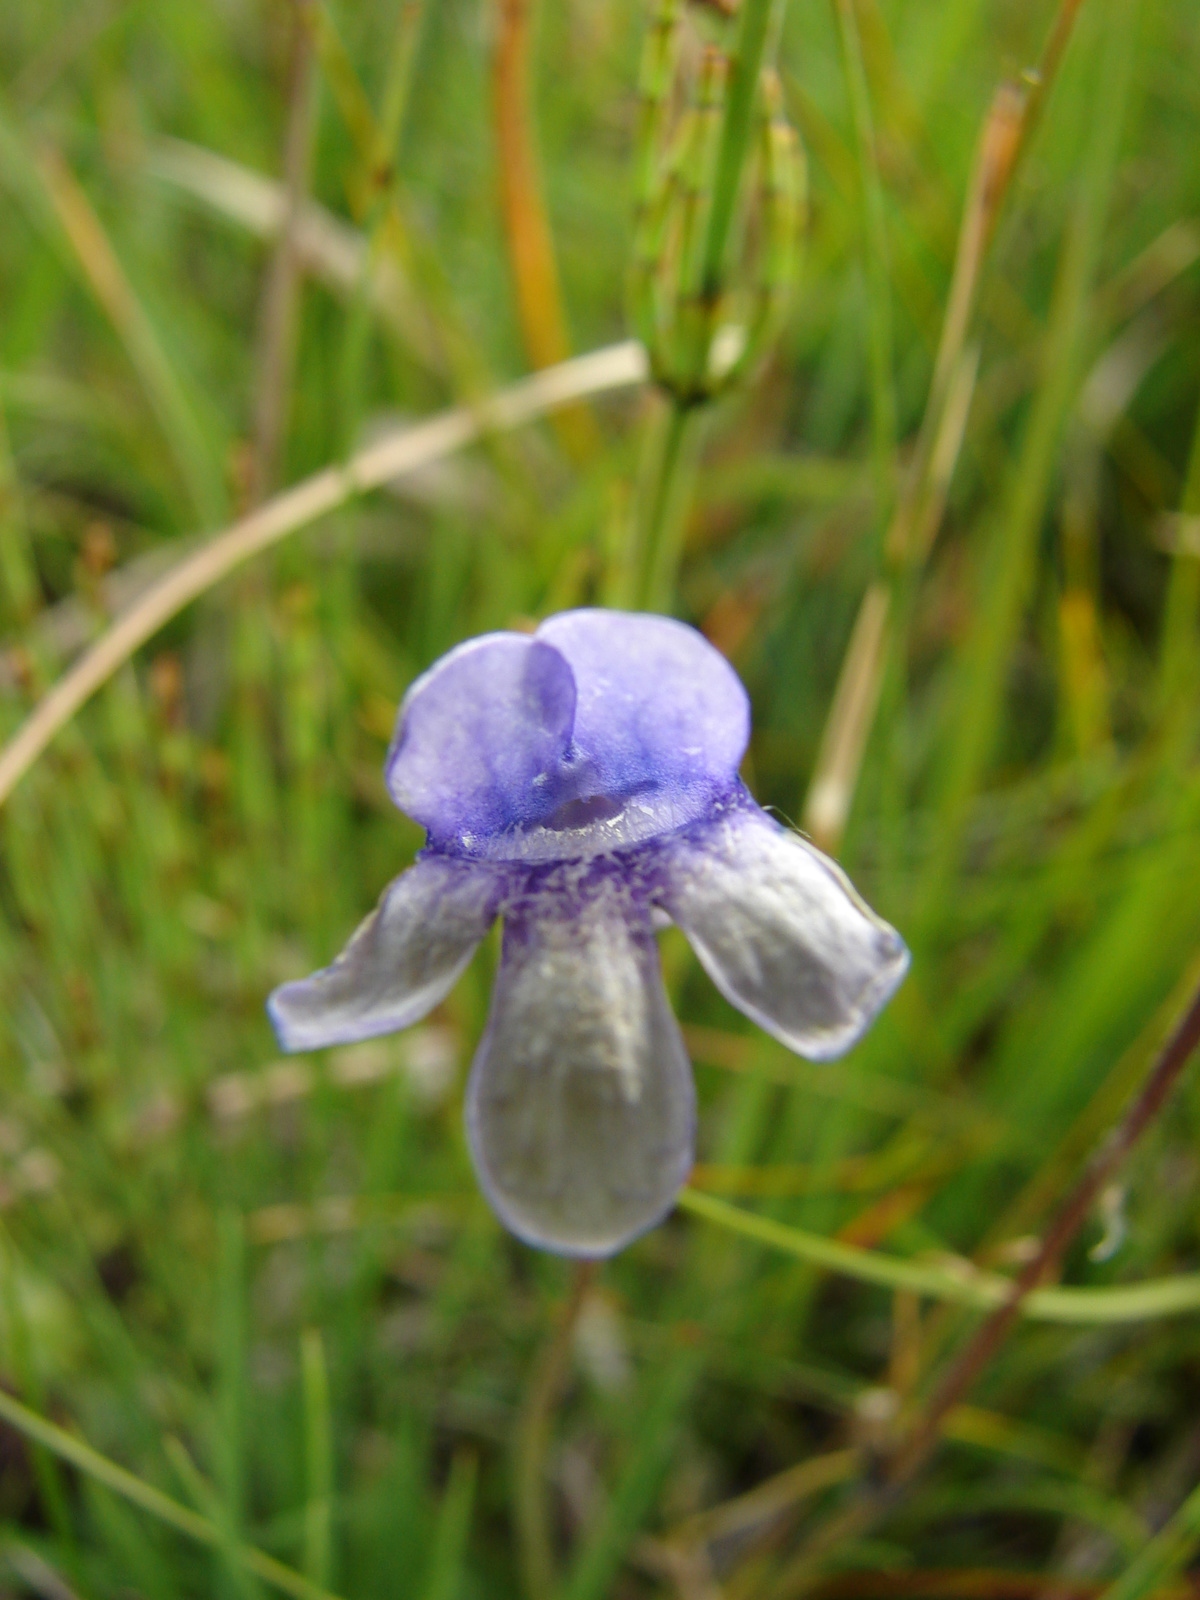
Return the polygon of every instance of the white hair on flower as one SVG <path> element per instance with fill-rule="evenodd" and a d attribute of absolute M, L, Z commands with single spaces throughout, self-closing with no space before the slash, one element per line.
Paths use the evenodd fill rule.
<path fill-rule="evenodd" d="M 718 989 L 753 1020 L 797 1053 L 823 1061 L 850 1049 L 900 983 L 910 959 L 900 935 L 870 911 L 835 864 L 759 809 L 736 775 L 749 735 L 749 701 L 733 669 L 697 631 L 669 618 L 594 609 L 552 616 L 533 635 L 490 633 L 453 649 L 412 685 L 401 706 L 385 773 L 396 804 L 427 829 L 427 845 L 330 967 L 274 991 L 268 1009 L 283 1048 L 304 1051 L 409 1027 L 446 996 L 497 916 L 504 922 L 503 950 L 487 1028 L 471 1070 L 466 1110 L 470 1147 L 482 1187 L 504 1225 L 530 1244 L 580 1258 L 608 1256 L 663 1219 L 694 1161 L 695 1097 L 690 1064 L 662 985 L 654 933 L 666 917 L 681 927 Z"/>

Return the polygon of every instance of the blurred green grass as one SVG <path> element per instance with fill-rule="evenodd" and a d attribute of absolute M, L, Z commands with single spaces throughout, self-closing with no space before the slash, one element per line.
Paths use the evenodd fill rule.
<path fill-rule="evenodd" d="M 552 427 L 528 428 L 325 519 L 179 617 L 73 722 L 3 810 L 0 1382 L 223 1530 L 216 1550 L 202 1550 L 5 1431 L 0 1439 L 0 1593 L 172 1596 L 255 1589 L 228 1546 L 243 1537 L 342 1596 L 430 1600 L 517 1595 L 512 1450 L 527 1384 L 569 1274 L 504 1237 L 476 1195 L 460 1128 L 459 1085 L 486 1010 L 490 950 L 427 1028 L 281 1069 L 262 1007 L 271 985 L 326 961 L 421 841 L 385 798 L 380 769 L 395 704 L 410 678 L 457 640 L 602 595 L 629 510 L 647 401 L 626 395 L 594 405 L 601 448 L 579 457 Z M 699 1065 L 702 1184 L 792 1225 L 911 1255 L 952 1253 L 1010 1269 L 1145 1066 L 1195 975 L 1200 926 L 1197 737 L 1200 294 L 1200 18 L 1190 5 L 1087 0 L 995 238 L 974 327 L 980 374 L 942 533 L 914 591 L 840 855 L 859 886 L 915 947 L 909 982 L 849 1062 L 813 1071 L 744 1029 L 670 935 L 663 961 Z M 164 140 L 183 140 L 278 179 L 289 112 L 293 13 L 275 0 L 253 8 L 10 0 L 0 15 L 0 568 L 5 640 L 0 724 L 7 734 L 112 609 L 108 575 L 220 524 L 252 495 L 268 246 L 163 175 Z M 776 358 L 711 419 L 686 535 L 677 606 L 732 656 L 755 701 L 749 773 L 759 800 L 798 820 L 859 600 L 881 563 L 880 381 L 905 459 L 922 418 L 976 138 L 996 84 L 1038 58 L 1052 8 L 860 0 L 855 9 L 878 160 L 886 262 L 864 236 L 860 162 L 833 7 L 791 0 L 780 55 L 786 104 L 808 147 L 812 198 L 805 270 Z M 745 1520 L 708 1543 L 715 1572 L 668 1570 L 689 1520 L 782 1472 L 871 1437 L 871 1391 L 919 1395 L 971 1316 L 827 1276 L 681 1214 L 608 1266 L 587 1300 L 547 1461 L 565 1596 L 783 1595 Z M 315 70 L 311 195 L 407 276 L 408 307 L 379 317 L 365 289 L 302 274 L 277 482 L 335 461 L 383 418 L 418 417 L 519 375 L 526 363 L 500 211 L 491 105 L 498 8 L 481 0 L 359 5 L 328 13 L 375 118 L 393 93 L 395 178 L 373 171 L 327 50 Z M 870 1540 L 837 1555 L 850 1570 L 960 1569 L 1035 1572 L 1049 1592 L 1114 1576 L 1200 1476 L 1195 1318 L 1136 1326 L 1022 1326 L 988 1372 L 930 1474 Z M 624 338 L 637 63 L 649 8 L 632 0 L 569 0 L 539 8 L 532 55 L 541 164 L 574 349 Z M 1188 1080 L 1066 1265 L 1073 1284 L 1133 1282 L 1197 1267 L 1197 1086 Z M 81 192 L 126 287 L 63 224 Z M 834 1476 L 785 1513 L 786 1530 L 820 1518 L 841 1490 Z M 883 310 L 891 361 L 871 368 Z"/>

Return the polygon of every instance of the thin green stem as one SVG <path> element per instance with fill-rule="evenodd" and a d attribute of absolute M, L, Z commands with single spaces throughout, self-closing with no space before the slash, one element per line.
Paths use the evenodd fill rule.
<path fill-rule="evenodd" d="M 1014 1280 L 975 1270 L 968 1261 L 949 1266 L 910 1260 L 848 1244 L 763 1217 L 696 1190 L 686 1187 L 677 1198 L 680 1207 L 708 1221 L 831 1272 L 881 1287 L 901 1290 L 981 1310 L 992 1310 L 1005 1305 L 1012 1293 Z M 1139 1321 L 1200 1311 L 1200 1274 L 1186 1274 L 1111 1288 L 1042 1288 L 1031 1291 L 1020 1300 L 1020 1314 L 1033 1320 L 1065 1324 L 1102 1325 Z"/>
<path fill-rule="evenodd" d="M 569 1296 L 560 1309 L 550 1339 L 538 1357 L 521 1410 L 516 1437 L 514 1503 L 522 1573 L 528 1600 L 545 1600 L 555 1588 L 556 1569 L 545 1488 L 546 1459 L 553 1416 L 565 1376 L 573 1333 L 588 1289 L 595 1276 L 596 1262 L 577 1263 Z"/>
<path fill-rule="evenodd" d="M 637 603 L 646 609 L 666 612 L 671 611 L 681 559 L 687 510 L 695 464 L 700 409 L 673 399 L 651 445 L 651 479 L 645 499 L 645 521 L 638 538 L 636 575 Z"/>
<path fill-rule="evenodd" d="M 1116 1581 L 1101 1594 L 1100 1600 L 1140 1600 L 1160 1590 L 1181 1572 L 1200 1546 L 1200 1487 L 1196 1487 L 1156 1536 L 1150 1540 Z"/>
<path fill-rule="evenodd" d="M 1160 667 L 1160 696 L 1163 708 L 1168 711 L 1184 699 L 1190 704 L 1197 650 L 1196 630 L 1198 607 L 1200 603 L 1200 555 L 1189 537 L 1189 526 L 1200 518 L 1200 410 L 1198 406 L 1183 492 L 1164 617 Z"/>
<path fill-rule="evenodd" d="M 217 1465 L 222 1498 L 214 1510 L 224 1524 L 225 1555 L 231 1563 L 244 1522 L 247 1474 L 246 1397 L 246 1272 L 244 1220 L 238 1211 L 228 1207 L 218 1217 L 217 1344 L 218 1354 L 216 1402 L 220 1431 Z"/>
<path fill-rule="evenodd" d="M 200 1513 L 210 1518 L 220 1533 L 219 1553 L 224 1581 L 218 1586 L 218 1593 L 228 1593 L 236 1600 L 256 1600 L 260 1593 L 240 1559 L 238 1540 L 227 1509 L 213 1485 L 205 1478 L 191 1458 L 181 1440 L 169 1434 L 164 1441 L 164 1449 L 184 1489 Z"/>
<path fill-rule="evenodd" d="M 7 1325 L 10 1362 L 21 1391 L 30 1397 L 38 1408 L 44 1406 L 44 1387 L 38 1367 L 32 1356 L 32 1344 L 28 1322 L 18 1283 L 18 1272 L 15 1252 L 8 1236 L 0 1233 L 0 1301 Z M 67 1498 L 57 1464 L 43 1446 L 34 1443 L 31 1455 L 40 1498 L 50 1523 L 68 1551 L 75 1555 L 75 1535 Z"/>
<path fill-rule="evenodd" d="M 868 330 L 871 379 L 872 423 L 872 453 L 876 487 L 878 524 L 881 528 L 890 508 L 897 428 L 894 383 L 894 357 L 888 246 L 883 195 L 868 86 L 853 0 L 834 0 L 853 127 L 860 194 L 863 262 L 868 294 Z"/>
<path fill-rule="evenodd" d="M 24 522 L 22 500 L 16 464 L 13 456 L 4 407 L 0 405 L 0 604 L 8 624 L 21 626 L 33 613 L 38 601 L 37 576 Z"/>
<path fill-rule="evenodd" d="M 119 339 L 173 459 L 193 514 L 205 528 L 218 525 L 226 502 L 213 441 L 201 419 L 193 388 L 176 368 L 156 327 L 87 194 L 55 146 L 29 143 L 0 96 L 0 169 L 26 206 L 32 220 L 86 286 Z"/>
<path fill-rule="evenodd" d="M 333 1433 L 328 1372 L 320 1330 L 309 1328 L 301 1336 L 301 1361 L 304 1402 L 305 1456 L 307 1488 L 304 1536 L 304 1566 L 307 1577 L 320 1589 L 329 1585 L 332 1569 Z"/>
<path fill-rule="evenodd" d="M 1079 391 L 1092 291 L 1116 168 L 1138 32 L 1138 0 L 1113 0 L 1098 26 L 1098 56 L 1088 142 L 1059 260 L 1040 377 L 990 548 L 984 557 L 979 601 L 966 639 L 960 676 L 963 686 L 950 738 L 938 808 L 937 843 L 926 872 L 919 913 L 920 944 L 942 917 L 972 804 L 996 742 L 1004 708 L 1006 663 L 1036 576 L 1036 541 L 1052 491 L 1059 443 Z"/>
<path fill-rule="evenodd" d="M 425 1585 L 419 1600 L 456 1600 L 463 1590 L 463 1568 L 478 1480 L 479 1460 L 474 1450 L 464 1446 L 454 1457 L 433 1533 L 433 1549 Z"/>
<path fill-rule="evenodd" d="M 425 0 L 403 0 L 389 62 L 383 95 L 380 122 L 383 144 L 394 170 L 398 160 L 401 133 L 409 104 L 415 69 L 428 8 Z"/>
<path fill-rule="evenodd" d="M 297 235 L 309 191 L 317 122 L 318 82 L 311 33 L 298 20 L 293 29 L 288 113 L 283 156 L 283 176 L 287 203 L 283 223 L 265 275 L 259 307 L 259 340 L 254 408 L 251 499 L 257 504 L 277 486 L 286 438 L 296 353 L 303 275 Z"/>
<path fill-rule="evenodd" d="M 339 446 L 341 454 L 348 454 L 358 434 L 365 401 L 364 390 L 367 361 L 374 326 L 371 287 L 377 280 L 387 249 L 389 223 L 401 153 L 401 137 L 426 10 L 425 0 L 404 0 L 388 65 L 377 134 L 379 158 L 374 171 L 367 174 L 373 197 L 361 224 L 365 242 L 357 283 L 350 301 L 339 354 L 338 377 L 340 393 Z"/>
<path fill-rule="evenodd" d="M 742 0 L 738 43 L 732 59 L 712 189 L 712 198 L 702 258 L 701 292 L 712 301 L 721 293 L 724 264 L 744 168 L 754 135 L 753 110 L 759 75 L 782 16 L 783 0 Z"/>
<path fill-rule="evenodd" d="M 214 1521 L 195 1512 L 113 1462 L 81 1440 L 21 1404 L 0 1389 L 0 1420 L 86 1474 L 91 1479 L 197 1542 L 211 1548 L 223 1548 L 226 1536 Z M 333 1595 L 260 1550 L 240 1542 L 232 1548 L 245 1570 L 298 1600 L 338 1600 Z"/>

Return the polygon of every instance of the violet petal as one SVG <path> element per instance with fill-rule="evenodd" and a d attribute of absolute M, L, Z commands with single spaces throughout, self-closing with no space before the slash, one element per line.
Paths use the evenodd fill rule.
<path fill-rule="evenodd" d="M 518 633 L 495 633 L 474 639 L 449 652 L 411 686 L 402 703 L 384 773 L 395 804 L 429 830 L 431 842 L 471 849 L 477 841 L 538 819 L 552 803 L 546 793 L 568 756 L 575 706 L 575 685 L 569 665 L 552 646 Z"/>
<path fill-rule="evenodd" d="M 627 796 L 647 787 L 676 798 L 676 817 L 686 821 L 698 814 L 699 801 L 729 791 L 749 738 L 750 714 L 747 694 L 733 668 L 699 632 L 684 623 L 661 616 L 596 609 L 583 609 L 554 615 L 542 624 L 534 637 L 553 646 L 565 658 L 576 680 L 574 746 L 589 761 L 598 793 Z"/>

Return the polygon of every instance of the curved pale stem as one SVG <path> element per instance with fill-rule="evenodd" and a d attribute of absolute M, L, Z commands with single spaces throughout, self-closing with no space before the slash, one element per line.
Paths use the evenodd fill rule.
<path fill-rule="evenodd" d="M 274 498 L 219 533 L 173 567 L 128 607 L 52 688 L 0 753 L 0 804 L 83 704 L 153 635 L 184 608 L 244 562 L 360 494 L 459 451 L 491 431 L 511 429 L 586 396 L 642 383 L 647 371 L 644 349 L 635 341 L 626 341 L 555 366 L 513 385 L 478 406 L 454 408 L 413 427 L 396 430 L 355 454 L 345 465 L 329 467 Z"/>

